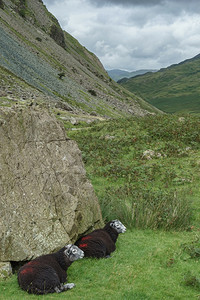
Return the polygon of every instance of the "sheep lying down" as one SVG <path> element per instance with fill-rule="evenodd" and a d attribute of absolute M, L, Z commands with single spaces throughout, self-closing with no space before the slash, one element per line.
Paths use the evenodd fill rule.
<path fill-rule="evenodd" d="M 57 252 L 52 254 L 43 255 L 27 263 L 19 269 L 18 274 L 18 282 L 20 287 L 29 293 L 40 294 L 54 293 L 55 292 L 59 293 L 72 288 L 76 285 L 73 283 L 65 283 L 67 279 L 67 275 L 66 271 L 73 261 L 80 259 L 84 257 L 84 252 L 74 245 L 70 244 L 61 249 Z"/>
<path fill-rule="evenodd" d="M 106 257 L 110 257 L 110 255 L 116 248 L 115 244 L 117 240 L 119 233 L 123 233 L 126 231 L 126 227 L 118 220 L 113 220 L 109 222 L 108 222 L 103 229 L 98 229 L 78 239 L 75 243 L 80 249 L 84 251 L 84 256 L 87 257 L 94 257 L 99 258 Z"/>

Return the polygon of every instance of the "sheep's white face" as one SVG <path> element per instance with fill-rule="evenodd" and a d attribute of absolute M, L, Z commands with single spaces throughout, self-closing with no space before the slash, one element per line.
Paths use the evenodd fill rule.
<path fill-rule="evenodd" d="M 64 252 L 64 254 L 68 257 L 70 261 L 74 261 L 80 259 L 84 257 L 84 253 L 81 249 L 74 245 L 70 244 L 64 247 L 67 249 Z"/>
<path fill-rule="evenodd" d="M 124 233 L 126 231 L 126 227 L 118 220 L 113 220 L 110 224 L 111 227 L 115 229 L 118 233 Z"/>

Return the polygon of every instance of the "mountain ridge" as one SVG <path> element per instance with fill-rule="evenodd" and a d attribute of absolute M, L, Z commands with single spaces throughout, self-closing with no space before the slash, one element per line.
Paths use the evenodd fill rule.
<path fill-rule="evenodd" d="M 155 106 L 159 109 L 165 112 L 170 113 L 200 113 L 200 93 L 199 84 L 200 62 L 200 54 L 199 54 L 191 58 L 185 60 L 177 64 L 174 64 L 166 68 L 163 68 L 158 71 L 154 73 L 148 73 L 132 78 L 128 79 L 124 78 L 117 82 L 121 85 L 126 88 L 130 91 L 134 91 L 135 94 L 141 97 L 151 104 Z"/>
<path fill-rule="evenodd" d="M 129 71 L 118 69 L 110 69 L 112 70 L 107 70 L 107 72 L 111 78 L 117 82 L 119 80 L 123 78 L 128 78 L 135 77 L 135 76 L 144 74 L 150 72 L 154 72 L 158 70 L 152 69 L 141 69 L 134 71 Z"/>

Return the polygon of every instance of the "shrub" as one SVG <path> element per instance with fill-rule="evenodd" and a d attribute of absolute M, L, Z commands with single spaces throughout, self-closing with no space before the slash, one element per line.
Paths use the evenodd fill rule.
<path fill-rule="evenodd" d="M 4 9 L 4 5 L 3 0 L 0 0 L 0 8 L 3 9 Z"/>
<path fill-rule="evenodd" d="M 50 37 L 54 39 L 56 43 L 62 47 L 62 48 L 66 49 L 66 45 L 63 31 L 60 27 L 61 26 L 57 25 L 53 24 L 50 29 Z"/>
<path fill-rule="evenodd" d="M 26 10 L 24 9 L 20 9 L 19 11 L 19 15 L 23 18 L 25 18 L 26 12 Z"/>
<path fill-rule="evenodd" d="M 26 12 L 26 0 L 19 0 L 19 3 L 17 5 L 17 10 L 18 12 L 21 17 L 25 18 Z"/>
<path fill-rule="evenodd" d="M 42 42 L 42 39 L 40 37 L 36 37 L 36 40 L 40 42 Z"/>
<path fill-rule="evenodd" d="M 62 73 L 58 73 L 59 79 L 63 79 L 61 78 L 65 77 L 65 72 L 60 72 Z"/>
<path fill-rule="evenodd" d="M 96 96 L 97 96 L 97 94 L 95 90 L 89 89 L 88 91 L 91 95 Z"/>

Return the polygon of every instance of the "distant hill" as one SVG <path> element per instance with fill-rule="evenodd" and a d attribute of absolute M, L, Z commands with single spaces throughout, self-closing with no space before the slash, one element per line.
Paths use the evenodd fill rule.
<path fill-rule="evenodd" d="M 168 67 L 160 70 L 154 73 L 150 73 L 132 78 L 128 79 L 123 79 L 119 81 L 120 85 L 126 88 L 130 91 L 134 91 L 138 96 L 140 96 L 151 104 L 165 112 L 174 113 L 179 112 L 200 113 L 200 54 L 190 59 L 188 59 L 178 64 L 175 64 Z"/>
<path fill-rule="evenodd" d="M 117 69 L 113 69 L 111 70 L 107 70 L 107 72 L 111 78 L 117 82 L 119 80 L 123 78 L 130 78 L 135 76 L 144 74 L 148 72 L 154 72 L 158 70 L 148 69 L 144 69 L 130 72 L 128 71 Z"/>
<path fill-rule="evenodd" d="M 84 47 L 74 38 L 68 33 L 63 30 L 55 17 L 49 12 L 41 0 L 28 0 L 24 1 L 8 0 L 0 0 L 0 100 L 0 105 L 11 105 L 16 102 L 25 105 L 31 101 L 38 103 L 42 101 L 58 109 L 62 109 L 67 113 L 97 116 L 106 118 L 130 115 L 144 115 L 150 112 L 158 112 L 158 110 L 150 105 L 139 97 L 121 87 L 109 77 L 98 58 Z"/>

